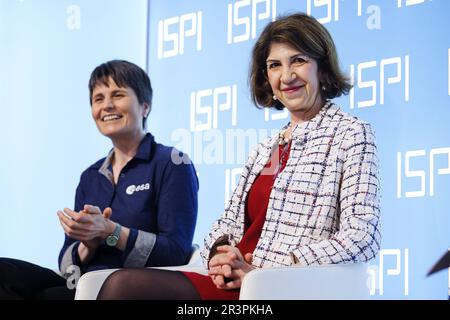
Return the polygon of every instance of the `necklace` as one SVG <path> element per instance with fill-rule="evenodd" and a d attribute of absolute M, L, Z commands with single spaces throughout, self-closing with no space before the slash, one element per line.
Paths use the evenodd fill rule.
<path fill-rule="evenodd" d="M 290 146 L 290 139 L 289 138 L 287 142 L 284 138 L 282 143 L 279 143 L 279 148 L 277 151 L 277 164 L 276 169 L 274 173 L 273 177 L 274 181 L 287 163 L 287 158 L 289 154 Z"/>
<path fill-rule="evenodd" d="M 292 126 L 290 122 L 286 128 L 281 130 L 278 135 L 278 144 L 284 146 L 284 145 L 289 143 L 291 139 L 291 137 L 285 137 L 286 133 L 291 127 Z"/>

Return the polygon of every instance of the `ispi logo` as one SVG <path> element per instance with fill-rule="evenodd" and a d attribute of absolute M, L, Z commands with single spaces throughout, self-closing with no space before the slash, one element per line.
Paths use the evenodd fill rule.
<path fill-rule="evenodd" d="M 144 184 L 142 184 L 137 186 L 135 185 L 131 185 L 127 187 L 126 192 L 129 195 L 131 195 L 137 192 L 145 190 L 149 190 L 150 188 L 150 184 L 148 183 Z"/>

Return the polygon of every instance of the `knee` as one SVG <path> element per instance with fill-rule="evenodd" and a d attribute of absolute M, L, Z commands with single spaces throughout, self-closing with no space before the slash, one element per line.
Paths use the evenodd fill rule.
<path fill-rule="evenodd" d="M 97 299 L 100 300 L 121 299 L 127 282 L 129 282 L 131 276 L 129 270 L 125 269 L 121 269 L 116 271 L 112 273 L 107 277 L 100 290 Z"/>
<path fill-rule="evenodd" d="M 132 278 L 132 275 L 130 274 L 130 270 L 126 269 L 122 269 L 114 272 L 109 275 L 105 281 L 105 285 L 107 285 L 116 287 L 120 287 L 122 286 Z"/>
<path fill-rule="evenodd" d="M 7 258 L 0 258 L 0 283 L 11 283 L 16 277 L 17 269 L 15 265 L 13 263 L 14 260 Z"/>

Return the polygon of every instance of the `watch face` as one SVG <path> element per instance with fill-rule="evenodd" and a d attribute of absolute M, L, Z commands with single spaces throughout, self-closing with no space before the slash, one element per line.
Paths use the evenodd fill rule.
<path fill-rule="evenodd" d="M 109 246 L 116 246 L 116 245 L 118 241 L 118 237 L 116 237 L 112 235 L 111 235 L 106 238 L 106 244 Z"/>

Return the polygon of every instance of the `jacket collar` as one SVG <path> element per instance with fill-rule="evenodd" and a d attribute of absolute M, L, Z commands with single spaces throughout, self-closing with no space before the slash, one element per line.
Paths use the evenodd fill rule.
<path fill-rule="evenodd" d="M 340 109 L 335 104 L 330 101 L 327 101 L 317 114 L 311 119 L 307 121 L 299 123 L 293 128 L 292 133 L 292 139 L 295 144 L 304 142 L 308 139 L 308 135 L 322 126 L 324 120 L 332 118 L 335 113 Z M 268 142 L 268 146 L 272 146 L 270 147 L 272 153 L 278 146 L 278 138 L 279 136 L 278 133 L 272 137 Z M 289 123 L 280 129 L 282 130 L 287 129 L 289 125 Z"/>
<path fill-rule="evenodd" d="M 152 153 L 152 149 L 151 147 L 154 142 L 154 137 L 151 133 L 147 133 L 141 141 L 135 156 L 133 158 L 144 160 L 150 160 Z M 114 154 L 114 147 L 109 152 L 104 161 L 100 161 L 93 165 L 93 169 L 99 169 L 100 172 L 104 171 L 111 165 L 111 161 Z"/>
<path fill-rule="evenodd" d="M 331 101 L 327 101 L 317 114 L 310 120 L 299 123 L 293 128 L 292 133 L 292 139 L 296 141 L 302 140 L 311 132 L 317 130 L 321 126 L 323 121 L 331 117 L 335 114 L 338 109 Z M 284 126 L 287 127 L 288 125 Z"/>
<path fill-rule="evenodd" d="M 146 133 L 139 146 L 136 154 L 134 158 L 136 158 L 144 160 L 150 160 L 152 153 L 152 149 L 151 147 L 154 142 L 154 136 L 150 133 Z"/>

